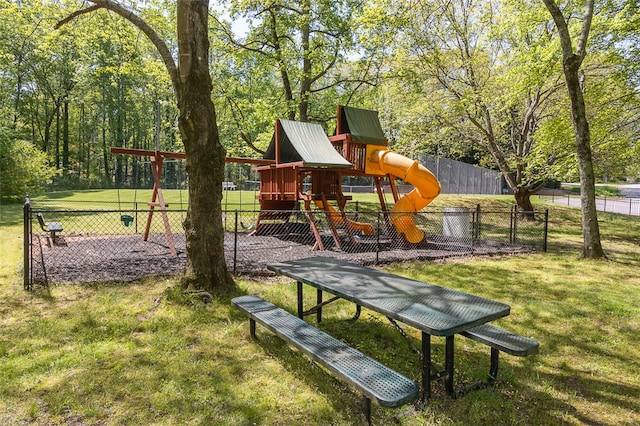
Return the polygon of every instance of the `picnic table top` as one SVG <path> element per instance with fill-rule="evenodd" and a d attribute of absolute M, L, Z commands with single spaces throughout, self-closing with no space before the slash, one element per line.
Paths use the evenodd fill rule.
<path fill-rule="evenodd" d="M 510 305 L 470 294 L 403 277 L 386 272 L 328 257 L 313 257 L 304 259 L 269 264 L 267 269 L 320 289 L 409 325 L 434 336 L 450 336 L 481 324 L 510 314 Z"/>

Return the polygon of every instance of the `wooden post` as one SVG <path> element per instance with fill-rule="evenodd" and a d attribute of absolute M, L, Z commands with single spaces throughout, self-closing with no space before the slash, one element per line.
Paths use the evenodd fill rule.
<path fill-rule="evenodd" d="M 160 183 L 164 156 L 157 150 L 154 155 L 150 156 L 152 172 L 154 180 L 154 184 L 151 202 L 147 203 L 149 207 L 149 212 L 145 229 L 142 240 L 147 241 L 150 228 L 155 207 L 160 207 L 168 245 L 172 256 L 177 256 L 177 251 L 176 251 L 172 233 L 166 209 L 167 206 L 164 201 L 161 188 L 161 181 Z"/>

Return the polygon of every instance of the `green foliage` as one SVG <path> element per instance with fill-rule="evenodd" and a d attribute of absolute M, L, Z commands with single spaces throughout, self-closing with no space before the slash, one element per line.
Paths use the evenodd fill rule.
<path fill-rule="evenodd" d="M 11 133 L 0 127 L 0 198 L 23 199 L 26 195 L 37 194 L 43 192 L 46 185 L 56 173 L 55 168 L 49 166 L 46 155 L 27 141 L 13 139 Z"/>
<path fill-rule="evenodd" d="M 397 148 L 408 153 L 424 151 L 487 166 L 498 167 L 511 187 L 528 187 L 550 176 L 549 166 L 553 158 L 537 148 L 537 129 L 556 98 L 558 70 L 553 68 L 558 62 L 557 44 L 547 32 L 548 19 L 542 19 L 544 9 L 529 4 L 525 7 L 518 2 L 481 2 L 465 5 L 449 2 L 431 1 L 415 5 L 406 3 L 402 5 L 406 10 L 405 20 L 399 22 L 403 30 L 395 43 L 393 71 L 400 78 L 388 81 L 386 103 L 394 103 L 386 115 L 391 127 L 400 128 L 395 140 Z"/>
<path fill-rule="evenodd" d="M 177 135 L 175 102 L 167 74 L 153 47 L 133 26 L 105 11 L 79 17 L 55 31 L 54 24 L 80 6 L 77 2 L 67 1 L 56 3 L 5 1 L 0 8 L 0 63 L 4 72 L 0 75 L 0 124 L 4 127 L 13 129 L 17 138 L 28 140 L 45 152 L 50 163 L 61 171 L 53 180 L 52 188 L 73 188 L 111 186 L 140 186 L 152 180 L 149 168 L 142 166 L 139 158 L 124 157 L 117 163 L 108 151 L 110 146 L 123 146 L 146 149 L 155 149 L 156 103 L 161 105 L 160 150 L 182 151 Z M 170 34 L 175 37 L 175 26 L 167 19 L 166 4 L 147 2 L 144 14 L 171 44 Z"/>
<path fill-rule="evenodd" d="M 381 92 L 382 116 L 395 148 L 408 154 L 424 151 L 483 165 L 498 165 L 507 178 L 511 173 L 519 187 L 535 184 L 546 178 L 573 180 L 578 179 L 577 158 L 569 104 L 563 91 L 559 41 L 548 13 L 540 2 L 526 1 L 477 2 L 465 4 L 437 1 L 388 5 L 384 0 L 380 0 L 364 16 L 377 23 L 388 38 L 384 48 L 391 53 L 393 61 Z M 636 67 L 625 62 L 638 49 L 626 47 L 635 36 L 628 30 L 634 26 L 624 19 L 637 16 L 637 10 L 621 3 L 618 11 L 611 4 L 601 9 L 592 31 L 599 44 L 590 48 L 584 70 L 586 99 L 592 135 L 596 174 L 603 179 L 622 177 L 637 160 L 638 100 Z M 608 23 L 614 24 L 616 35 L 612 34 Z M 580 30 L 576 24 L 571 30 Z"/>
<path fill-rule="evenodd" d="M 238 19 L 247 24 L 246 33 L 240 34 L 233 33 L 233 24 L 220 18 L 212 30 L 221 37 L 213 42 L 220 64 L 214 71 L 215 89 L 218 93 L 219 120 L 222 137 L 230 155 L 261 155 L 268 145 L 274 130 L 273 123 L 279 118 L 319 122 L 330 132 L 337 105 L 362 101 L 363 88 L 375 83 L 375 70 L 371 69 L 371 53 L 353 55 L 357 51 L 356 34 L 360 3 L 351 0 L 308 2 L 282 0 L 265 4 L 252 1 L 231 1 L 223 11 L 232 19 Z"/>
<path fill-rule="evenodd" d="M 620 191 L 617 187 L 613 186 L 600 185 L 596 185 L 595 189 L 595 193 L 597 197 L 620 197 Z M 568 191 L 570 194 L 579 195 L 581 194 L 581 190 L 580 186 L 573 185 L 568 188 Z"/>

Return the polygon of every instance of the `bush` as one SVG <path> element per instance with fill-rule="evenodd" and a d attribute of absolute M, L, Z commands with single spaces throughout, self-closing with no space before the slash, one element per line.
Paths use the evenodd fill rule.
<path fill-rule="evenodd" d="M 57 172 L 54 168 L 49 166 L 45 154 L 28 141 L 14 139 L 10 131 L 0 128 L 0 197 L 10 199 L 22 199 L 27 195 L 42 193 L 46 185 Z"/>
<path fill-rule="evenodd" d="M 605 186 L 595 186 L 595 192 L 597 197 L 616 197 L 620 196 L 620 191 L 617 187 Z M 581 186 L 573 186 L 568 188 L 568 192 L 572 195 L 581 195 Z"/>
<path fill-rule="evenodd" d="M 596 196 L 607 197 L 619 197 L 620 195 L 620 191 L 617 187 L 605 186 L 596 186 Z"/>

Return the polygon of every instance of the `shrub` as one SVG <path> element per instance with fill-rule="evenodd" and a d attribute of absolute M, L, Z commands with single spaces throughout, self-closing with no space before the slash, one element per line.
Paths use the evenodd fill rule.
<path fill-rule="evenodd" d="M 28 141 L 14 139 L 10 131 L 0 127 L 0 197 L 12 199 L 22 199 L 25 195 L 43 192 L 45 186 L 57 172 L 54 168 L 49 166 L 45 154 Z"/>

